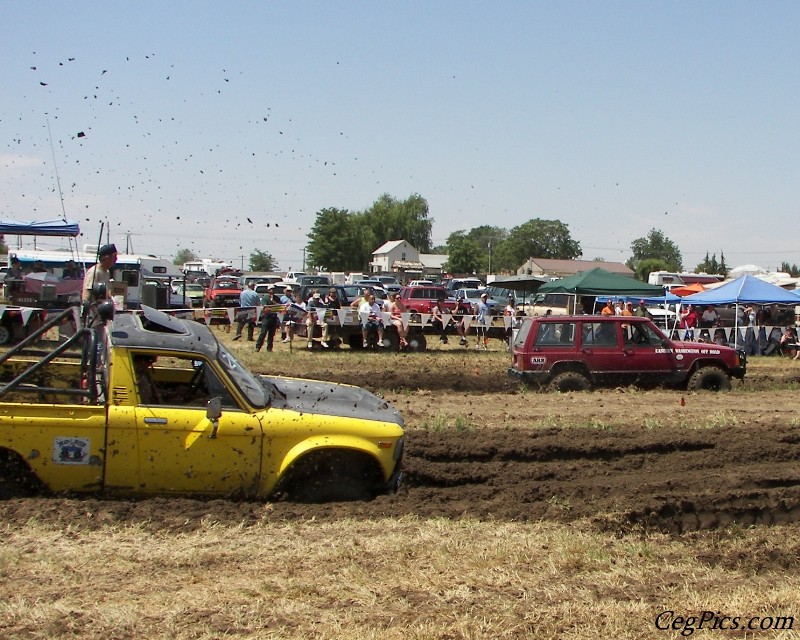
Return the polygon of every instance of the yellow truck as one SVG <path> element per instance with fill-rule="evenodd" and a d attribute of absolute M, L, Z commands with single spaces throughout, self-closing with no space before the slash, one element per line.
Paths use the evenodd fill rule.
<path fill-rule="evenodd" d="M 0 498 L 36 490 L 128 496 L 155 495 L 187 495 L 316 501 L 366 499 L 395 490 L 400 483 L 404 441 L 403 420 L 399 412 L 378 396 L 358 387 L 311 380 L 252 375 L 214 336 L 205 324 L 177 318 L 145 306 L 137 313 L 114 313 L 106 307 L 94 322 L 82 322 L 78 308 L 69 309 L 44 325 L 42 333 L 58 325 L 72 325 L 74 334 L 51 350 L 36 352 L 37 332 L 0 357 Z"/>

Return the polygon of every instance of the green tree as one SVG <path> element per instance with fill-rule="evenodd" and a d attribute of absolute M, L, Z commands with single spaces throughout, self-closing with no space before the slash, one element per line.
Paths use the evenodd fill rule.
<path fill-rule="evenodd" d="M 274 270 L 276 265 L 272 255 L 256 248 L 250 255 L 249 260 L 249 270 L 257 272 L 265 272 Z"/>
<path fill-rule="evenodd" d="M 792 277 L 800 277 L 800 267 L 794 263 L 790 265 L 787 261 L 783 261 L 780 266 L 779 271 L 788 273 Z"/>
<path fill-rule="evenodd" d="M 482 251 L 476 240 L 470 237 L 463 231 L 458 231 L 450 234 L 447 241 L 447 251 L 448 259 L 444 265 L 445 270 L 455 275 L 470 274 L 479 272 L 482 260 Z"/>
<path fill-rule="evenodd" d="M 544 220 L 536 218 L 511 229 L 505 240 L 501 242 L 493 256 L 493 271 L 507 270 L 515 271 L 530 258 L 574 259 L 580 257 L 582 252 L 579 243 L 572 239 L 567 225 L 557 220 Z"/>
<path fill-rule="evenodd" d="M 478 270 L 485 273 L 490 273 L 496 270 L 496 264 L 494 257 L 498 247 L 508 238 L 508 230 L 498 227 L 486 225 L 473 228 L 467 232 L 467 237 L 475 240 L 479 249 L 481 261 Z"/>
<path fill-rule="evenodd" d="M 189 249 L 183 248 L 177 251 L 172 261 L 176 266 L 181 267 L 184 263 L 198 260 L 196 254 Z"/>
<path fill-rule="evenodd" d="M 725 263 L 724 254 L 721 254 L 721 260 L 718 262 L 714 253 L 710 259 L 707 252 L 704 260 L 695 267 L 695 272 L 701 273 L 716 274 L 726 276 L 728 272 L 728 269 Z"/>
<path fill-rule="evenodd" d="M 367 268 L 372 252 L 377 246 L 372 230 L 367 227 L 364 214 L 354 214 L 344 209 L 326 208 L 319 211 L 313 227 L 308 236 L 310 240 L 308 247 L 308 263 L 322 269 L 330 271 L 361 271 Z"/>
<path fill-rule="evenodd" d="M 644 282 L 647 282 L 651 272 L 658 271 L 675 271 L 672 269 L 668 269 L 669 265 L 663 260 L 655 258 L 648 258 L 639 262 L 634 270 L 634 274 L 636 278 Z"/>
<path fill-rule="evenodd" d="M 663 270 L 674 272 L 679 272 L 683 270 L 681 253 L 676 245 L 659 230 L 651 229 L 646 237 L 636 239 L 631 243 L 632 257 L 626 261 L 626 265 L 634 271 L 640 279 L 647 281 L 647 276 L 641 279 L 640 263 L 645 260 L 660 260 L 664 266 Z"/>
<path fill-rule="evenodd" d="M 369 209 L 364 212 L 366 223 L 374 235 L 376 244 L 371 251 L 388 241 L 402 239 L 407 241 L 419 251 L 423 253 L 429 253 L 432 247 L 431 234 L 433 220 L 428 217 L 429 209 L 427 201 L 421 196 L 417 194 L 413 194 L 404 201 L 399 201 L 387 194 L 383 194 Z"/>

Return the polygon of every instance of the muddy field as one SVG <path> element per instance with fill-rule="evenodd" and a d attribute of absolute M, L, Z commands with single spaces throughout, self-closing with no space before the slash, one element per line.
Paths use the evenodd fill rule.
<path fill-rule="evenodd" d="M 689 394 L 672 390 L 610 389 L 586 393 L 544 394 L 520 386 L 505 377 L 506 356 L 502 353 L 479 354 L 461 351 L 393 356 L 340 354 L 273 354 L 269 364 L 271 373 L 309 376 L 362 385 L 387 397 L 406 417 L 408 431 L 404 486 L 398 495 L 381 497 L 369 503 L 313 505 L 172 499 L 130 501 L 53 497 L 8 500 L 0 503 L 0 519 L 21 522 L 35 516 L 38 520 L 91 529 L 117 523 L 138 523 L 149 529 L 187 531 L 203 522 L 242 523 L 264 520 L 371 518 L 409 514 L 420 516 L 525 521 L 585 522 L 601 530 L 623 533 L 643 529 L 675 533 L 724 527 L 733 523 L 764 525 L 800 521 L 800 414 L 796 408 L 800 363 L 780 358 L 754 359 L 745 382 L 726 394 Z M 261 357 L 253 366 L 266 371 L 265 360 Z"/>

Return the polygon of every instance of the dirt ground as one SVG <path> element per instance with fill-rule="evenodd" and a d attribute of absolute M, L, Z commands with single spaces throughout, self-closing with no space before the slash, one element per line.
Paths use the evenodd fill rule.
<path fill-rule="evenodd" d="M 619 388 L 584 393 L 548 394 L 527 389 L 506 378 L 507 357 L 502 354 L 462 354 L 393 356 L 389 367 L 385 355 L 359 356 L 357 366 L 342 366 L 346 355 L 308 359 L 300 368 L 301 375 L 366 386 L 396 405 L 406 418 L 408 433 L 403 487 L 397 495 L 380 497 L 371 502 L 314 505 L 283 503 L 269 504 L 270 520 L 368 518 L 412 514 L 416 516 L 526 521 L 587 522 L 601 530 L 623 533 L 640 529 L 677 533 L 738 525 L 767 525 L 800 521 L 800 414 L 796 408 L 800 363 L 773 357 L 751 363 L 746 381 L 725 394 Z M 148 529 L 185 531 L 210 520 L 222 523 L 245 523 L 264 519 L 263 503 L 162 498 L 128 501 L 89 498 L 39 497 L 0 501 L 0 519 L 25 521 L 29 518 L 91 529 L 118 523 L 139 523 Z M 298 373 L 298 361 L 277 358 L 269 364 L 272 373 Z"/>

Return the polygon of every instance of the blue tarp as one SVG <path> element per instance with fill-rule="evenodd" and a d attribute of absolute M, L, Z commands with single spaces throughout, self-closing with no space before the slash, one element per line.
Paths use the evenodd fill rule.
<path fill-rule="evenodd" d="M 80 232 L 78 223 L 69 220 L 57 219 L 40 221 L 26 222 L 0 219 L 0 234 L 19 235 L 49 236 L 68 237 L 77 237 Z"/>
<path fill-rule="evenodd" d="M 726 283 L 718 287 L 683 297 L 682 304 L 711 304 L 715 305 L 730 304 L 744 304 L 748 303 L 759 304 L 787 304 L 800 305 L 800 295 L 777 286 L 750 275 L 746 275 Z"/>

